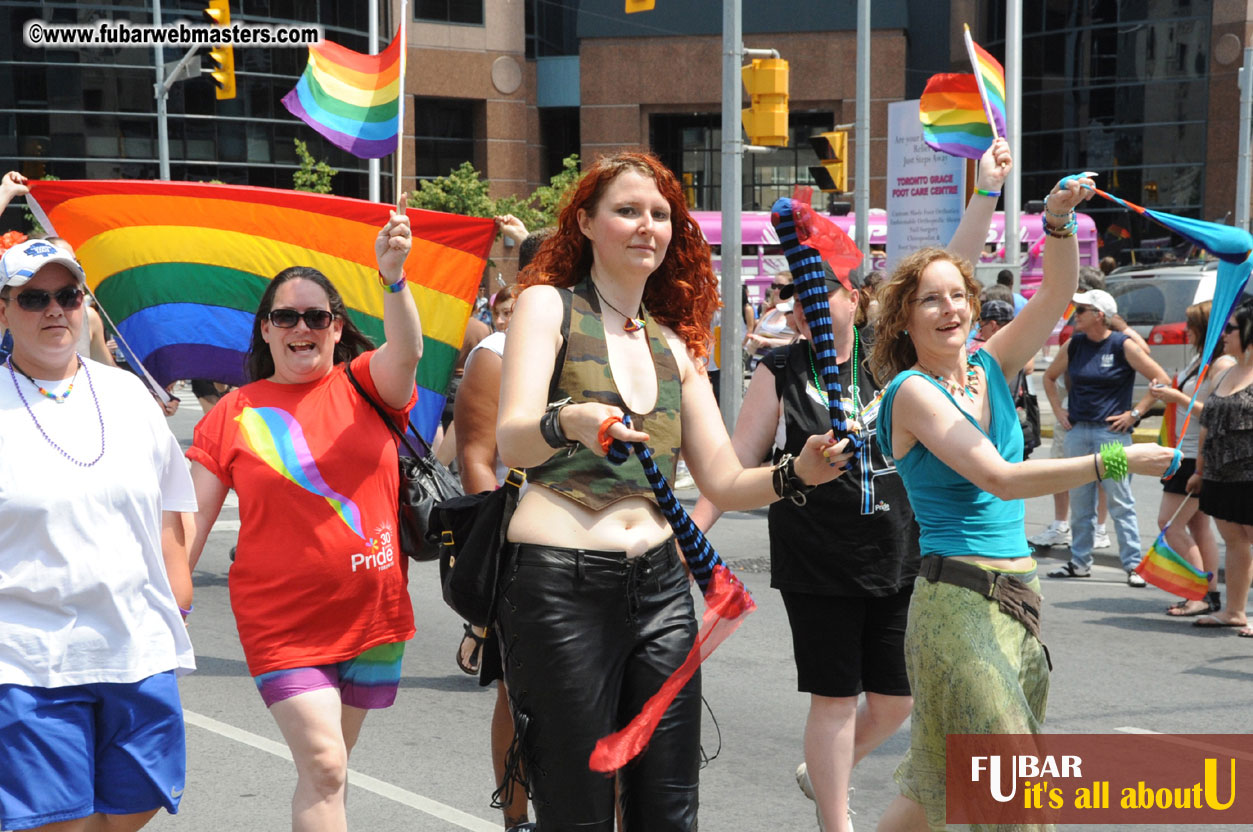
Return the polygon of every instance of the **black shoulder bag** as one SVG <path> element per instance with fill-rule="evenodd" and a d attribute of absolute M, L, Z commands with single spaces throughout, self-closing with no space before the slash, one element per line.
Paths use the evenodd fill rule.
<path fill-rule="evenodd" d="M 493 626 L 495 620 L 500 580 L 506 566 L 507 532 L 526 475 L 522 470 L 511 469 L 503 486 L 498 489 L 454 498 L 437 503 L 432 512 L 428 540 L 438 542 L 442 592 L 445 602 L 468 623 L 481 627 Z M 571 292 L 560 289 L 564 307 L 562 329 L 563 342 L 556 359 L 549 396 L 551 402 L 558 383 L 565 357 L 571 318 Z"/>
<path fill-rule="evenodd" d="M 383 408 L 366 393 L 351 371 L 350 362 L 346 362 L 345 367 L 349 380 L 360 395 L 370 404 L 387 426 L 397 441 L 399 482 L 398 534 L 400 550 L 415 561 L 430 561 L 439 558 L 439 547 L 429 540 L 427 532 L 433 507 L 437 502 L 464 495 L 456 477 L 435 458 L 425 441 L 415 433 L 425 452 L 420 454 L 410 443 L 405 433 L 399 430 Z M 402 452 L 402 444 L 408 455 Z"/>
<path fill-rule="evenodd" d="M 1029 392 L 1025 371 L 1020 371 L 1016 379 L 1016 388 L 1014 392 L 1014 401 L 1023 433 L 1024 441 L 1024 459 L 1030 456 L 1033 450 L 1041 445 L 1041 430 L 1040 413 L 1037 396 Z"/>

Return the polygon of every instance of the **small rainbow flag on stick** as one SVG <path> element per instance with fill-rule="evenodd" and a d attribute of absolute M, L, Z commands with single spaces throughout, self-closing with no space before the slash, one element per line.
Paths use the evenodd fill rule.
<path fill-rule="evenodd" d="M 963 158 L 979 159 L 997 137 L 1006 135 L 1004 70 L 996 59 L 972 41 L 968 26 L 965 31 L 965 39 L 971 62 L 975 70 L 975 74 L 945 73 L 936 74 L 929 79 L 920 102 L 920 116 L 924 141 L 935 150 Z"/>
<path fill-rule="evenodd" d="M 1189 600 L 1201 600 L 1206 598 L 1212 573 L 1199 571 L 1169 546 L 1165 539 L 1165 533 L 1187 502 L 1185 499 L 1134 570 L 1147 582 L 1165 591 Z"/>
<path fill-rule="evenodd" d="M 137 358 L 161 386 L 178 379 L 203 378 L 235 385 L 245 383 L 244 364 L 258 302 L 273 275 L 292 265 L 312 266 L 326 275 L 341 293 L 352 321 L 378 345 L 385 341 L 374 241 L 392 208 L 380 203 L 294 191 L 197 183 L 113 180 L 31 182 L 30 205 L 41 225 L 74 244 L 92 290 Z M 406 272 L 423 321 L 424 350 L 417 374 L 420 396 L 411 420 L 427 439 L 433 435 L 495 230 L 493 221 L 409 208 L 414 240 Z"/>
<path fill-rule="evenodd" d="M 396 152 L 402 107 L 401 84 L 403 62 L 401 33 L 399 29 L 390 45 L 377 55 L 360 54 L 327 40 L 309 47 L 308 65 L 296 86 L 281 101 L 287 109 L 334 144 L 360 158 L 380 158 Z"/>

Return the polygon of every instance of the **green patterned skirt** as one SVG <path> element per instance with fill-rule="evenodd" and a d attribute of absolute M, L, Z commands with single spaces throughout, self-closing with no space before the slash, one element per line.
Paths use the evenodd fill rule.
<path fill-rule="evenodd" d="M 1049 669 L 1042 644 L 1018 621 L 1000 611 L 997 602 L 960 587 L 918 577 L 913 593 L 905 639 L 906 666 L 914 699 L 910 748 L 894 775 L 904 797 L 923 805 L 931 830 L 945 830 L 945 742 L 947 734 L 1038 734 L 1045 715 L 1049 683 Z M 970 829 L 1020 832 L 1053 828 L 1034 825 L 972 825 Z M 1039 582 L 1032 573 L 1027 584 L 1039 593 Z"/>

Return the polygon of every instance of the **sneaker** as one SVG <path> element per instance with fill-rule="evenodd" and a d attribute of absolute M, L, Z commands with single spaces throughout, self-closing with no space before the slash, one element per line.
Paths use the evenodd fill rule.
<path fill-rule="evenodd" d="M 676 468 L 675 481 L 673 485 L 674 490 L 694 488 L 695 484 L 694 480 L 685 462 L 680 460 Z"/>
<path fill-rule="evenodd" d="M 1146 581 L 1139 573 L 1132 571 L 1128 572 L 1127 583 L 1130 587 L 1138 588 L 1142 588 L 1146 586 Z"/>
<path fill-rule="evenodd" d="M 1092 547 L 1095 549 L 1106 549 L 1111 547 L 1111 540 L 1107 532 L 1106 528 L 1102 526 L 1098 526 L 1095 530 Z"/>
<path fill-rule="evenodd" d="M 1057 545 L 1070 545 L 1072 537 L 1069 524 L 1063 521 L 1054 521 L 1045 530 L 1028 538 L 1029 544 L 1038 548 L 1050 548 Z"/>

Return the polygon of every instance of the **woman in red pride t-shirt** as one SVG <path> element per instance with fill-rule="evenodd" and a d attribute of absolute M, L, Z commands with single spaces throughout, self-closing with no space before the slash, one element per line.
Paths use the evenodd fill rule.
<path fill-rule="evenodd" d="M 197 426 L 189 456 L 199 505 L 190 562 L 194 568 L 230 487 L 236 489 L 240 510 L 240 535 L 229 579 L 231 601 L 249 671 L 290 748 L 299 775 L 292 804 L 293 830 L 346 829 L 345 800 L 347 761 L 368 709 L 390 707 L 397 693 L 404 643 L 415 633 L 407 583 L 407 567 L 397 541 L 397 450 L 388 429 L 347 377 L 347 366 L 366 392 L 403 425 L 416 400 L 415 375 L 422 344 L 420 319 L 401 269 L 413 242 L 404 210 L 393 214 L 376 238 L 375 249 L 384 295 L 385 344 L 377 349 L 350 321 L 341 295 L 324 275 L 308 266 L 287 268 L 272 279 L 257 310 L 246 368 L 253 382 L 227 394 Z"/>

